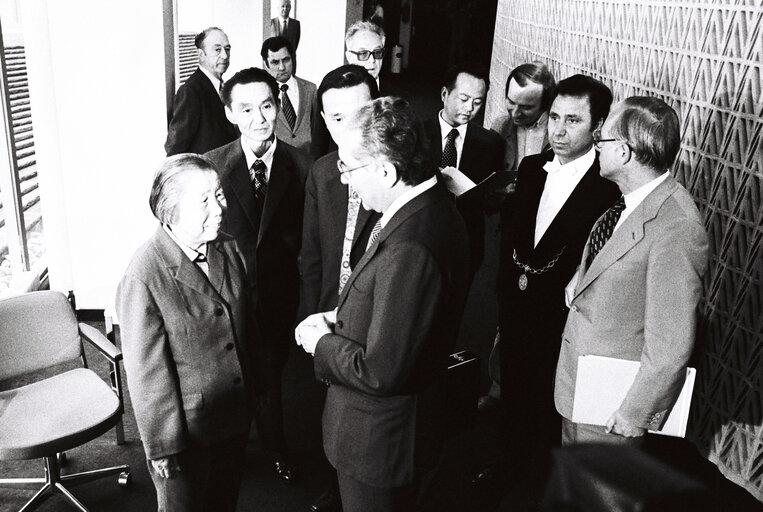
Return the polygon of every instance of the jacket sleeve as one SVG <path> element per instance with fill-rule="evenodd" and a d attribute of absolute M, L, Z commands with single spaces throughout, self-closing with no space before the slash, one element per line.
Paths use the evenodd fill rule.
<path fill-rule="evenodd" d="M 157 459 L 181 452 L 186 448 L 186 431 L 183 405 L 175 371 L 175 364 L 169 345 L 162 315 L 150 289 L 135 276 L 127 274 L 118 287 L 116 302 L 120 323 L 121 340 L 127 379 L 136 418 L 147 459 Z"/>
<path fill-rule="evenodd" d="M 696 309 L 702 289 L 701 279 L 707 264 L 707 235 L 699 223 L 672 222 L 650 250 L 646 272 L 646 296 L 644 326 L 644 343 L 639 371 L 620 408 L 620 412 L 626 420 L 643 428 L 658 429 L 663 423 L 684 382 L 686 366 L 693 349 L 696 330 Z"/>
<path fill-rule="evenodd" d="M 376 265 L 379 270 L 374 280 L 373 289 L 368 291 L 369 297 L 349 296 L 345 305 L 352 299 L 360 307 L 372 308 L 364 344 L 337 334 L 329 334 L 322 336 L 316 347 L 314 364 L 316 377 L 321 380 L 327 379 L 354 390 L 373 396 L 390 396 L 400 392 L 400 388 L 409 378 L 418 356 L 431 329 L 444 283 L 438 265 L 429 251 L 423 246 L 408 243 L 379 248 Z M 350 312 L 348 322 L 357 317 Z M 356 293 L 357 289 L 350 289 L 350 294 Z M 343 318 L 341 309 L 337 318 Z"/>
<path fill-rule="evenodd" d="M 301 249 L 299 259 L 300 283 L 300 302 L 298 316 L 298 322 L 316 312 L 320 298 L 320 294 L 322 282 L 322 258 L 320 234 L 320 227 L 318 218 L 317 191 L 315 176 L 315 166 L 308 175 L 305 190 L 305 200 L 304 205 Z"/>
<path fill-rule="evenodd" d="M 173 114 L 168 127 L 168 133 L 165 145 L 167 156 L 170 156 L 188 151 L 199 128 L 201 120 L 201 110 L 200 97 L 189 87 L 185 86 L 178 89 L 173 106 Z"/>

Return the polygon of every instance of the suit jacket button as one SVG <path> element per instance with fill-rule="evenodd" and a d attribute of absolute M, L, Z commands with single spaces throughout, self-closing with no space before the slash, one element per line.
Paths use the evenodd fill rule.
<path fill-rule="evenodd" d="M 230 351 L 231 350 L 234 348 L 234 344 L 232 343 L 228 343 L 225 345 L 225 349 Z"/>
<path fill-rule="evenodd" d="M 235 377 L 233 381 L 236 385 L 240 384 L 242 381 L 243 380 L 239 377 Z"/>
<path fill-rule="evenodd" d="M 578 307 L 576 305 L 572 305 L 570 308 L 573 312 L 577 312 L 578 311 Z"/>
<path fill-rule="evenodd" d="M 221 308 L 217 308 L 214 310 L 214 314 L 217 316 L 222 316 L 223 314 L 223 309 Z"/>
<path fill-rule="evenodd" d="M 340 329 L 343 328 L 343 321 L 341 320 L 337 320 L 335 326 Z"/>

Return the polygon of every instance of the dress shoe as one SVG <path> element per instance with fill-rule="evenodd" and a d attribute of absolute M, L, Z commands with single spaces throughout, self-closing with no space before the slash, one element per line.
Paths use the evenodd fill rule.
<path fill-rule="evenodd" d="M 281 460 L 274 462 L 274 471 L 282 481 L 288 484 L 292 484 L 296 479 L 296 469 L 286 462 Z"/>
<path fill-rule="evenodd" d="M 485 412 L 491 411 L 497 409 L 500 401 L 497 399 L 489 395 L 484 395 L 486 396 L 481 396 L 478 400 L 477 407 L 478 411 Z"/>
<path fill-rule="evenodd" d="M 310 512 L 334 512 L 339 511 L 339 495 L 332 489 L 325 492 L 310 505 Z"/>

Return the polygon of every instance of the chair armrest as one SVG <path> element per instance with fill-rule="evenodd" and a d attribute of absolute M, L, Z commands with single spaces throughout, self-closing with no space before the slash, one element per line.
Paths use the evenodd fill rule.
<path fill-rule="evenodd" d="M 122 360 L 122 351 L 112 343 L 99 331 L 90 325 L 80 322 L 78 327 L 83 338 L 89 342 L 105 356 L 113 362 L 118 362 Z"/>

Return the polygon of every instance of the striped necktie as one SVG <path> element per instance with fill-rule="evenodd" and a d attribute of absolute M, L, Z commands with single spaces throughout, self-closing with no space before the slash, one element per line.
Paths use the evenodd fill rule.
<path fill-rule="evenodd" d="M 370 248 L 376 240 L 382 228 L 381 223 L 381 217 L 375 224 L 372 229 L 367 246 L 366 251 Z"/>
<path fill-rule="evenodd" d="M 586 269 L 588 269 L 594 259 L 612 235 L 615 227 L 622 213 L 626 206 L 622 195 L 615 204 L 607 210 L 596 225 L 591 234 L 589 240 L 589 250 L 586 262 Z"/>
<path fill-rule="evenodd" d="M 296 119 L 296 115 L 292 104 L 288 95 L 287 91 L 289 87 L 287 84 L 283 84 L 280 86 L 281 94 L 281 99 L 282 109 L 287 122 L 289 125 L 291 130 L 293 130 L 295 125 Z"/>

